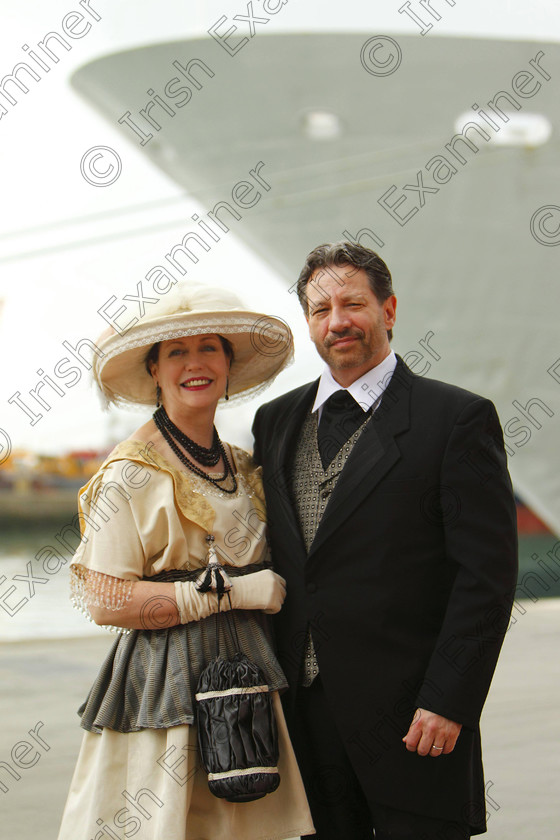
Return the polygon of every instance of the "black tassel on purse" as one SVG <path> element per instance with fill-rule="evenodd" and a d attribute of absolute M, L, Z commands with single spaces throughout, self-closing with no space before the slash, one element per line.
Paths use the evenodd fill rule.
<path fill-rule="evenodd" d="M 208 774 L 209 788 L 213 795 L 231 802 L 249 802 L 259 799 L 278 788 L 280 781 L 277 765 L 279 756 L 277 727 L 269 688 L 260 667 L 239 650 L 239 641 L 235 632 L 238 651 L 230 660 L 217 655 L 201 673 L 196 693 L 198 740 L 203 766 Z M 195 584 L 200 591 L 215 591 L 220 601 L 225 593 L 228 597 L 232 584 L 217 558 L 214 547 L 210 545 L 208 566 Z"/>

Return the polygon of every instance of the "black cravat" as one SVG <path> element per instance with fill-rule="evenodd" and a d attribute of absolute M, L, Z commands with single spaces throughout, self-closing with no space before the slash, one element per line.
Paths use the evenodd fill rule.
<path fill-rule="evenodd" d="M 347 390 L 339 390 L 330 396 L 323 407 L 321 418 L 318 428 L 318 446 L 323 468 L 325 470 L 345 443 L 365 420 L 367 415 Z"/>

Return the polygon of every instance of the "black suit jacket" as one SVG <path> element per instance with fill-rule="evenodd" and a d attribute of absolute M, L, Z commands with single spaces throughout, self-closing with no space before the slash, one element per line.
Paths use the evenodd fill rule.
<path fill-rule="evenodd" d="M 297 389 L 259 408 L 254 421 L 255 460 L 262 464 L 274 567 L 287 581 L 287 599 L 275 622 L 280 660 L 292 689 L 284 700 L 289 721 L 298 684 L 308 623 L 312 630 L 323 683 L 342 739 L 368 798 L 391 807 L 445 819 L 467 821 L 475 834 L 485 829 L 484 785 L 478 724 L 509 619 L 517 571 L 516 514 L 499 421 L 492 402 L 454 386 L 414 375 L 400 358 L 381 403 L 356 444 L 330 498 L 310 550 L 307 554 L 290 495 L 290 474 L 295 441 L 316 393 L 318 381 Z M 408 752 L 402 742 L 417 707 L 424 707 L 464 725 L 454 753 L 435 760 Z"/>

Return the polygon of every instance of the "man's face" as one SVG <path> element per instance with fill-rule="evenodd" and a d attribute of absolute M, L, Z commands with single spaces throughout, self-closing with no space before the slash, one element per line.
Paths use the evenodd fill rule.
<path fill-rule="evenodd" d="M 396 300 L 394 294 L 380 304 L 371 289 L 367 275 L 363 269 L 357 269 L 350 265 L 343 265 L 317 269 L 312 275 L 307 285 L 308 314 L 307 319 L 311 338 L 320 356 L 328 365 L 335 380 L 345 388 L 382 361 L 391 351 L 386 331 L 395 324 Z"/>

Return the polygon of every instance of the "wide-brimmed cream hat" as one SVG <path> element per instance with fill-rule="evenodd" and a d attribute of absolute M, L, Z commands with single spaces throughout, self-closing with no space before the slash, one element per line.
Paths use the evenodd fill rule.
<path fill-rule="evenodd" d="M 293 360 L 293 338 L 289 326 L 278 318 L 246 309 L 235 295 L 223 289 L 183 282 L 177 284 L 154 304 L 146 304 L 146 315 L 123 333 L 110 328 L 101 335 L 96 344 L 100 354 L 94 353 L 93 366 L 94 379 L 108 402 L 156 405 L 156 388 L 153 378 L 147 371 L 145 361 L 150 349 L 155 343 L 180 337 L 204 334 L 218 334 L 228 339 L 234 348 L 234 356 L 229 375 L 229 397 L 252 396 L 267 387 L 281 370 Z"/>

